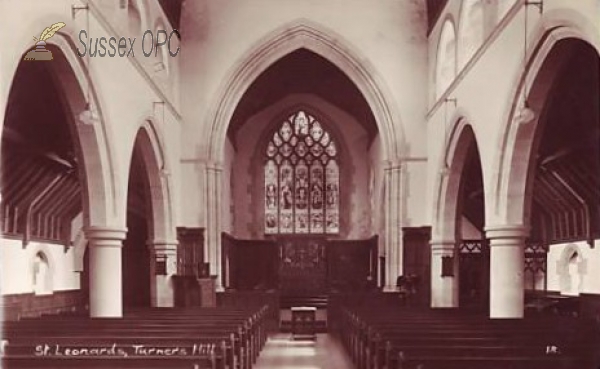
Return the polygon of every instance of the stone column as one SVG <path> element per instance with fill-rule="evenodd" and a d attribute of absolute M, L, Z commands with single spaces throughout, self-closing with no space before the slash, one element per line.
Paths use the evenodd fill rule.
<path fill-rule="evenodd" d="M 528 229 L 520 225 L 496 225 L 485 228 L 486 236 L 490 241 L 490 318 L 523 318 L 524 314 L 524 249 L 525 239 L 528 235 Z"/>
<path fill-rule="evenodd" d="M 206 164 L 206 178 L 207 188 L 206 199 L 207 203 L 206 236 L 205 261 L 209 262 L 210 266 L 210 275 L 217 275 L 216 284 L 216 288 L 218 292 L 223 290 L 221 266 L 221 209 L 222 204 L 221 199 L 222 194 L 221 190 L 222 184 L 222 167 L 216 163 Z"/>
<path fill-rule="evenodd" d="M 433 240 L 430 242 L 431 246 L 431 307 L 436 308 L 455 308 L 459 306 L 459 284 L 458 261 L 458 254 L 456 251 L 456 246 L 454 241 L 444 240 Z M 445 274 L 443 265 L 445 257 L 447 261 L 452 263 L 445 272 L 451 272 Z"/>
<path fill-rule="evenodd" d="M 126 229 L 93 226 L 85 229 L 85 234 L 88 241 L 89 253 L 89 262 L 90 268 L 89 273 L 90 317 L 122 317 L 123 304 L 122 287 L 122 253 L 123 241 L 126 236 Z"/>
<path fill-rule="evenodd" d="M 402 226 L 402 204 L 403 200 L 401 194 L 401 176 L 402 166 L 400 162 L 389 163 L 384 170 L 384 179 L 385 187 L 384 202 L 385 210 L 384 247 L 385 252 L 386 272 L 384 291 L 391 292 L 396 290 L 396 278 L 403 273 Z"/>
<path fill-rule="evenodd" d="M 177 252 L 178 242 L 172 240 L 168 241 L 162 240 L 158 240 L 150 243 L 149 245 L 153 262 L 151 279 L 152 283 L 152 306 L 159 307 L 174 307 L 174 293 L 173 286 L 171 282 L 171 277 L 177 273 Z"/>

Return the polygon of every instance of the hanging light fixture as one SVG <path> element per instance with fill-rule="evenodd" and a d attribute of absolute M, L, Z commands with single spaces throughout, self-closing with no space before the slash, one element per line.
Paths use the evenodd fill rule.
<path fill-rule="evenodd" d="M 78 116 L 80 122 L 86 125 L 93 125 L 99 122 L 99 118 L 98 114 L 93 107 L 90 101 L 91 93 L 91 82 L 88 78 L 86 89 L 86 94 L 85 98 L 86 102 L 84 109 Z M 72 5 L 72 18 L 74 19 L 78 11 L 82 10 L 86 10 L 86 30 L 88 33 L 90 29 L 89 12 L 89 5 L 85 4 L 87 5 L 81 6 Z M 89 72 L 90 68 L 89 69 L 90 63 L 89 55 L 86 55 L 84 62 L 87 71 Z"/>
<path fill-rule="evenodd" d="M 535 119 L 536 115 L 533 109 L 531 109 L 527 101 L 528 88 L 527 77 L 527 67 L 526 69 L 527 60 L 528 38 L 527 39 L 528 27 L 528 6 L 533 5 L 539 8 L 541 14 L 543 10 L 543 1 L 526 1 L 524 4 L 524 37 L 523 60 L 523 65 L 524 77 L 522 93 L 522 104 L 515 115 L 515 120 L 521 124 L 529 123 Z"/>

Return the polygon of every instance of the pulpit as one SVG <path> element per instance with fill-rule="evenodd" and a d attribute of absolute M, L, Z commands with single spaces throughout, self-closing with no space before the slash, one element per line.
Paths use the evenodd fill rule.
<path fill-rule="evenodd" d="M 291 313 L 292 317 L 291 325 L 292 339 L 316 339 L 316 307 L 291 307 Z"/>
<path fill-rule="evenodd" d="M 216 280 L 217 276 L 208 276 L 210 277 L 198 278 L 198 282 L 200 291 L 200 305 L 203 307 L 216 307 L 217 303 L 216 294 Z"/>

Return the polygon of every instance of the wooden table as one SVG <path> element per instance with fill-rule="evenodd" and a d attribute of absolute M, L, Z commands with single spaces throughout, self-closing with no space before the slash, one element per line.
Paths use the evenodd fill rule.
<path fill-rule="evenodd" d="M 292 318 L 291 325 L 292 339 L 316 339 L 316 307 L 292 307 L 291 310 Z"/>

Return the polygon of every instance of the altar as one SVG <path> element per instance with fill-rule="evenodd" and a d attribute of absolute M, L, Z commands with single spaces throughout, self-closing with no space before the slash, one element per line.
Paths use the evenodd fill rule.
<path fill-rule="evenodd" d="M 300 339 L 316 339 L 316 315 L 317 307 L 292 307 L 291 310 L 292 317 L 291 330 L 293 340 Z"/>

